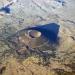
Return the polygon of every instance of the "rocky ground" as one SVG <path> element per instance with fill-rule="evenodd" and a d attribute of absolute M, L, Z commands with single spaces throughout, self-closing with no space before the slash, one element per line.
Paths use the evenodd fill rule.
<path fill-rule="evenodd" d="M 10 6 L 10 13 L 5 13 L 4 11 L 0 11 L 0 75 L 75 75 L 75 15 L 74 17 L 75 9 L 75 0 L 17 0 L 11 5 Z M 55 47 L 56 51 L 55 52 L 56 56 L 54 57 L 49 57 L 51 58 L 47 61 L 49 62 L 45 62 L 42 57 L 38 58 L 40 57 L 34 55 L 30 56 L 27 58 L 23 58 L 19 55 L 16 53 L 15 49 L 13 50 L 10 46 L 7 40 L 7 38 L 11 36 L 20 30 L 22 30 L 22 29 L 35 26 L 48 24 L 49 23 L 55 23 L 59 25 L 60 27 L 58 36 L 59 38 L 59 44 L 56 46 Z M 1 1 L 0 2 L 0 8 L 6 5 L 11 4 L 9 3 L 13 0 L 3 0 Z M 52 50 L 51 48 L 50 50 Z"/>

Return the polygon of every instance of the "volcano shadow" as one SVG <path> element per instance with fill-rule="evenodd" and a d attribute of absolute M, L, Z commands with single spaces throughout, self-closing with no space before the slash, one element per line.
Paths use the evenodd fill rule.
<path fill-rule="evenodd" d="M 58 37 L 59 39 L 58 35 L 60 26 L 55 23 L 51 23 L 49 24 L 44 25 L 40 26 L 39 26 L 28 28 L 28 30 L 36 30 L 41 32 L 43 36 L 47 38 L 51 43 L 57 43 L 58 41 Z"/>

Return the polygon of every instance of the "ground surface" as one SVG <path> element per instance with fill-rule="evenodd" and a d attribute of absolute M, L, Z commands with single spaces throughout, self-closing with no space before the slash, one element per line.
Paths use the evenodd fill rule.
<path fill-rule="evenodd" d="M 75 0 L 17 0 L 16 2 L 11 5 L 10 6 L 10 13 L 6 13 L 5 11 L 6 10 L 0 11 L 0 75 L 75 75 Z M 59 45 L 55 46 L 56 47 L 56 51 L 55 52 L 56 56 L 55 57 L 51 57 L 47 63 L 44 63 L 44 62 L 41 56 L 39 61 L 39 57 L 34 55 L 27 58 L 23 58 L 15 52 L 15 48 L 14 51 L 9 45 L 6 39 L 14 34 L 20 30 L 21 30 L 25 28 L 36 26 L 49 24 L 51 23 L 55 23 L 60 26 L 59 33 L 58 32 L 59 41 Z M 0 8 L 9 4 L 13 0 L 0 0 Z M 48 49 L 52 50 L 51 48 Z M 42 49 L 44 48 L 45 49 L 43 46 Z M 48 48 L 47 46 L 46 50 Z"/>

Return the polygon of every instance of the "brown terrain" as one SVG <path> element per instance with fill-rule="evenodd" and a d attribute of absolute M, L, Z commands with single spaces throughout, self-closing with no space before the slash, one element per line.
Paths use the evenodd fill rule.
<path fill-rule="evenodd" d="M 61 0 L 60 1 L 56 0 L 18 0 L 12 4 L 9 8 L 10 8 L 10 13 L 5 13 L 5 12 L 0 10 L 0 75 L 75 75 L 75 0 L 64 0 L 63 4 L 62 5 Z M 36 26 L 48 24 L 49 23 L 55 23 L 59 25 L 60 26 L 58 35 L 59 39 L 59 43 L 57 44 L 53 44 L 49 43 L 48 39 L 47 39 L 43 36 L 41 36 L 42 33 L 36 36 L 37 32 L 36 30 L 36 34 L 32 31 L 31 33 L 27 33 L 29 32 L 22 30 L 25 28 L 34 27 Z M 9 4 L 12 0 L 0 0 L 0 8 L 2 8 L 4 6 Z"/>

